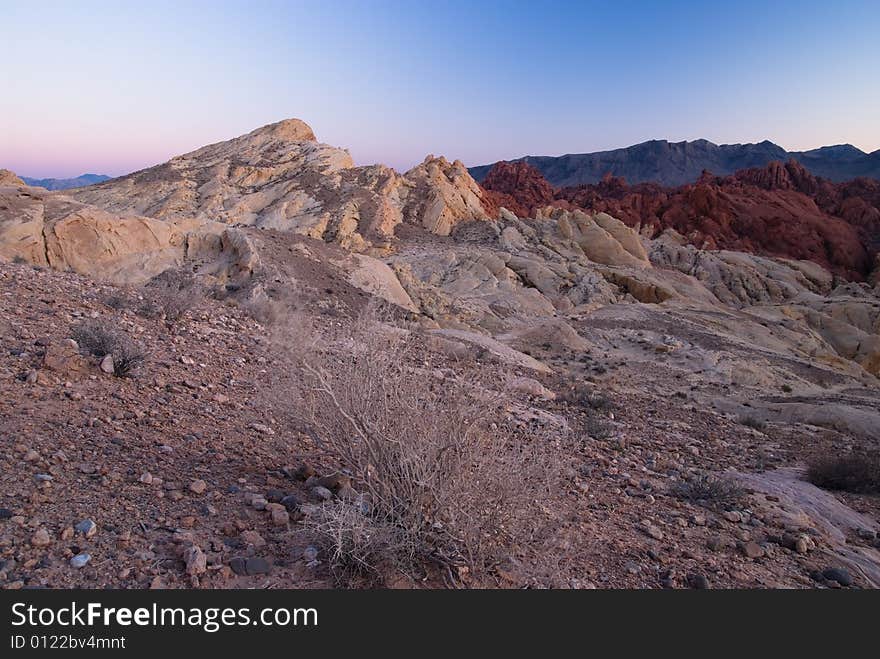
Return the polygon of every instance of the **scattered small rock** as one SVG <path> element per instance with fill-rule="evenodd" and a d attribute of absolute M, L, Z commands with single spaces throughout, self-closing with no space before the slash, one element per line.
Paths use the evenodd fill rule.
<path fill-rule="evenodd" d="M 312 494 L 317 498 L 324 501 L 328 501 L 332 499 L 333 495 L 331 491 L 325 487 L 321 486 L 317 486 L 312 488 Z"/>
<path fill-rule="evenodd" d="M 207 483 L 203 480 L 199 479 L 192 482 L 189 486 L 189 490 L 195 494 L 199 495 L 204 493 L 207 488 Z"/>
<path fill-rule="evenodd" d="M 90 554 L 86 553 L 80 553 L 73 557 L 70 561 L 70 565 L 74 568 L 79 569 L 85 566 L 91 559 Z"/>
<path fill-rule="evenodd" d="M 49 534 L 47 530 L 43 528 L 39 528 L 33 535 L 30 540 L 30 544 L 35 547 L 43 547 L 47 546 L 51 543 L 51 539 Z"/>
<path fill-rule="evenodd" d="M 706 576 L 700 573 L 691 573 L 687 575 L 687 582 L 690 587 L 694 589 L 709 589 L 710 585 Z"/>
<path fill-rule="evenodd" d="M 247 558 L 237 557 L 230 561 L 229 566 L 236 574 L 244 576 L 245 575 L 249 576 L 263 574 L 267 574 L 270 570 L 271 566 L 267 560 L 262 558 L 256 557 Z"/>
<path fill-rule="evenodd" d="M 105 355 L 101 361 L 100 366 L 101 371 L 107 374 L 113 374 L 115 369 L 114 362 L 112 355 Z"/>
<path fill-rule="evenodd" d="M 764 556 L 764 549 L 757 543 L 753 541 L 743 542 L 739 543 L 739 548 L 743 555 L 751 559 L 756 559 Z"/>
<path fill-rule="evenodd" d="M 852 585 L 853 579 L 850 573 L 847 569 L 839 567 L 828 568 L 823 571 L 822 575 L 826 580 L 835 582 L 843 586 L 847 587 Z"/>
<path fill-rule="evenodd" d="M 97 532 L 97 525 L 92 519 L 85 519 L 76 524 L 74 528 L 76 532 L 80 533 L 87 538 L 93 537 Z"/>
<path fill-rule="evenodd" d="M 192 545 L 185 550 L 183 556 L 186 567 L 186 574 L 193 576 L 203 574 L 207 569 L 207 558 L 203 551 L 196 545 Z"/>

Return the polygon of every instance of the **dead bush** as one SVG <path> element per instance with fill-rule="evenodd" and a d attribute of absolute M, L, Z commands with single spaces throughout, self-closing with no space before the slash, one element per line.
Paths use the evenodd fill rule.
<path fill-rule="evenodd" d="M 739 419 L 740 424 L 762 432 L 767 429 L 767 424 L 765 421 L 753 416 L 744 416 Z"/>
<path fill-rule="evenodd" d="M 591 411 L 608 411 L 614 409 L 615 406 L 613 401 L 606 393 L 599 391 L 594 387 L 586 385 L 582 383 L 576 383 L 569 388 L 569 390 L 563 393 L 563 400 Z"/>
<path fill-rule="evenodd" d="M 298 415 L 312 436 L 333 461 L 350 473 L 366 504 L 361 508 L 337 508 L 316 525 L 344 576 L 352 565 L 375 571 L 378 559 L 408 571 L 428 561 L 444 567 L 450 575 L 454 566 L 467 565 L 473 572 L 484 570 L 498 558 L 498 550 L 524 543 L 541 523 L 542 513 L 539 501 L 546 498 L 560 472 L 553 460 L 553 451 L 535 435 L 516 435 L 504 428 L 495 396 L 458 378 L 438 379 L 425 369 L 426 355 L 415 339 L 368 316 L 357 321 L 344 346 L 326 347 L 314 335 L 298 326 L 284 341 L 303 376 L 293 393 Z"/>
<path fill-rule="evenodd" d="M 587 433 L 591 438 L 599 440 L 608 439 L 614 435 L 614 426 L 610 421 L 592 413 L 584 420 L 584 427 Z"/>
<path fill-rule="evenodd" d="M 130 300 L 125 295 L 117 294 L 112 294 L 103 299 L 103 303 L 108 307 L 115 310 L 121 310 L 127 308 L 130 304 Z"/>
<path fill-rule="evenodd" d="M 368 514 L 362 507 L 343 501 L 336 501 L 324 505 L 319 512 L 306 520 L 306 527 L 315 534 L 327 558 L 328 564 L 338 584 L 346 586 L 360 584 L 371 586 L 381 583 L 380 566 L 406 550 L 406 542 L 399 530 Z"/>
<path fill-rule="evenodd" d="M 145 360 L 145 353 L 141 347 L 128 339 L 124 339 L 119 341 L 113 353 L 114 375 L 118 377 L 132 377 L 142 365 Z"/>
<path fill-rule="evenodd" d="M 808 463 L 807 478 L 813 484 L 826 489 L 843 491 L 864 494 L 875 494 L 880 493 L 880 452 L 842 455 L 828 454 L 815 457 Z"/>
<path fill-rule="evenodd" d="M 87 320 L 74 325 L 71 331 L 71 338 L 76 341 L 80 349 L 86 353 L 101 357 L 113 353 L 120 340 L 120 335 L 101 320 Z"/>
<path fill-rule="evenodd" d="M 99 357 L 112 355 L 114 366 L 114 374 L 118 377 L 131 377 L 145 361 L 145 354 L 142 348 L 123 333 L 110 328 L 103 320 L 87 320 L 73 326 L 70 333 L 72 338 L 76 341 L 81 351 Z"/>
<path fill-rule="evenodd" d="M 694 479 L 676 482 L 671 488 L 671 494 L 676 497 L 709 508 L 719 510 L 725 510 L 733 508 L 741 504 L 746 495 L 746 491 L 731 479 L 707 474 L 702 474 Z"/>
<path fill-rule="evenodd" d="M 170 269 L 148 281 L 143 290 L 144 302 L 138 311 L 140 315 L 151 318 L 163 318 L 167 324 L 174 325 L 184 318 L 187 313 L 195 307 L 203 292 L 201 285 L 193 274 L 180 270 Z"/>

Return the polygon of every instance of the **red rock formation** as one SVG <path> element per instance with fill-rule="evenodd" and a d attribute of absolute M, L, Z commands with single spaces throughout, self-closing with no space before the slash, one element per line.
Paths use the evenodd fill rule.
<path fill-rule="evenodd" d="M 792 160 L 786 163 L 774 162 L 765 167 L 742 170 L 731 176 L 718 177 L 704 171 L 697 183 L 669 189 L 649 182 L 630 186 L 620 177 L 605 176 L 599 183 L 554 190 L 534 168 L 522 162 L 497 164 L 484 181 L 489 196 L 497 205 L 506 207 L 521 216 L 533 215 L 536 208 L 552 205 L 577 207 L 596 212 L 605 211 L 652 237 L 669 228 L 675 229 L 693 244 L 705 249 L 729 249 L 813 261 L 844 277 L 861 280 L 870 273 L 880 246 L 880 181 L 860 179 L 838 184 L 813 176 L 800 164 Z"/>
<path fill-rule="evenodd" d="M 539 171 L 524 161 L 512 162 L 501 161 L 494 165 L 482 183 L 482 187 L 488 192 L 488 200 L 498 207 L 504 207 L 521 217 L 529 217 L 534 209 L 551 204 L 554 200 L 556 189 L 543 178 Z"/>

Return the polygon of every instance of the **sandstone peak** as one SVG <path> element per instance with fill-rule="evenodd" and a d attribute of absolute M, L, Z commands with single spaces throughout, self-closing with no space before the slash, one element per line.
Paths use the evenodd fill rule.
<path fill-rule="evenodd" d="M 286 141 L 307 141 L 316 142 L 317 138 L 309 125 L 300 119 L 294 118 L 290 118 L 274 123 L 266 125 L 251 132 L 248 136 L 270 136 L 276 139 Z"/>
<path fill-rule="evenodd" d="M 376 245 L 387 246 L 394 236 L 394 227 L 405 221 L 446 236 L 458 221 L 487 218 L 482 191 L 471 177 L 463 163 L 430 156 L 404 175 L 382 165 L 356 166 L 347 150 L 318 142 L 309 126 L 299 119 L 288 119 L 223 142 L 208 145 L 159 165 L 114 180 L 74 191 L 72 195 L 79 201 L 119 214 L 132 214 L 171 221 L 193 220 L 289 231 L 338 243 L 359 252 Z"/>

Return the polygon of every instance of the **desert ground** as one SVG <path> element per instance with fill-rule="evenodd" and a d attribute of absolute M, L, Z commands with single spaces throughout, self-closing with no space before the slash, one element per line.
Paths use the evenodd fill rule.
<path fill-rule="evenodd" d="M 877 588 L 880 584 L 880 281 L 874 225 L 880 213 L 873 190 L 811 180 L 793 164 L 701 181 L 672 192 L 654 188 L 622 189 L 613 181 L 560 192 L 531 172 L 503 165 L 480 186 L 462 163 L 432 156 L 405 174 L 381 165 L 355 166 L 346 150 L 320 143 L 304 121 L 286 120 L 114 180 L 57 192 L 30 186 L 5 170 L 0 178 L 0 582 L 6 588 Z"/>

